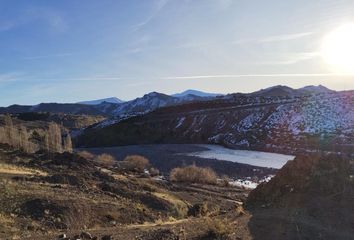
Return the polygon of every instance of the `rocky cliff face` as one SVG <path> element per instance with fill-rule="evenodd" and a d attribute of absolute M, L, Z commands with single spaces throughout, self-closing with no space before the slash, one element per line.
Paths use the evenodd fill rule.
<path fill-rule="evenodd" d="M 335 155 L 315 155 L 317 156 L 298 157 L 294 160 L 287 163 L 270 182 L 261 184 L 254 190 L 249 195 L 246 206 L 253 213 L 253 218 L 249 224 L 251 229 L 254 228 L 257 233 L 263 235 L 263 239 L 296 239 L 296 236 L 305 236 L 309 239 L 350 239 L 353 235 L 354 217 L 353 213 L 354 209 L 354 160 L 346 157 Z M 267 232 L 271 227 L 273 232 Z M 264 232 L 258 230 L 263 228 Z"/>

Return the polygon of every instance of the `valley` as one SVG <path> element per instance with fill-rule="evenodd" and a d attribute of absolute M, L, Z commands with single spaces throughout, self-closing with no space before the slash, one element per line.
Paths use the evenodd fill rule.
<path fill-rule="evenodd" d="M 120 102 L 116 99 L 90 101 L 76 104 L 42 104 L 29 108 L 17 107 L 1 108 L 4 114 L 0 116 L 0 239 L 113 239 L 162 240 L 166 239 L 201 240 L 220 239 L 224 240 L 321 239 L 350 239 L 353 233 L 351 212 L 342 209 L 352 209 L 353 186 L 353 149 L 354 130 L 353 91 L 337 92 L 321 87 L 310 87 L 292 89 L 281 85 L 248 94 L 210 95 L 198 97 L 175 96 L 152 93 L 128 102 Z"/>
<path fill-rule="evenodd" d="M 232 0 L 59 0 L 0 0 L 0 240 L 354 240 L 354 0 L 293 1 L 261 0 L 244 1 Z"/>

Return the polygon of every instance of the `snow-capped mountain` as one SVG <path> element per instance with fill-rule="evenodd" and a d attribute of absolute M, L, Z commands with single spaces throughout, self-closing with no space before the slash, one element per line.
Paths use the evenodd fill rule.
<path fill-rule="evenodd" d="M 110 97 L 110 98 L 99 99 L 95 100 L 85 101 L 78 102 L 78 104 L 93 105 L 97 105 L 105 102 L 108 103 L 112 103 L 119 104 L 125 102 L 123 101 L 118 98 L 114 97 Z"/>
<path fill-rule="evenodd" d="M 321 147 L 329 149 L 342 148 L 349 148 L 354 141 L 354 91 L 307 94 L 290 97 L 291 89 L 285 88 L 286 91 L 277 92 L 285 95 L 274 97 L 263 97 L 248 95 L 235 95 L 236 97 L 203 101 L 191 104 L 182 104 L 152 112 L 141 117 L 125 121 L 123 125 L 119 123 L 98 130 L 93 134 L 87 133 L 95 137 L 95 142 L 104 145 L 151 143 L 157 142 L 166 143 L 217 143 L 233 147 L 239 147 L 263 149 L 269 148 L 274 149 L 286 147 L 295 150 L 303 148 L 311 149 Z M 89 137 L 84 134 L 81 140 L 85 146 L 94 146 Z M 277 87 L 265 92 L 273 94 Z M 106 134 L 110 134 L 111 138 L 106 138 Z"/>
<path fill-rule="evenodd" d="M 146 94 L 142 97 L 129 101 L 123 103 L 118 106 L 117 107 L 112 113 L 116 116 L 130 114 L 143 114 L 149 112 L 158 108 L 176 104 L 183 102 L 178 98 L 174 97 L 164 94 L 156 92 L 152 92 L 147 94 Z"/>
<path fill-rule="evenodd" d="M 185 92 L 177 93 L 170 96 L 181 98 L 187 97 L 187 96 L 191 95 L 199 97 L 212 97 L 221 96 L 224 94 L 209 93 L 196 90 L 188 89 L 190 90 L 183 91 Z"/>

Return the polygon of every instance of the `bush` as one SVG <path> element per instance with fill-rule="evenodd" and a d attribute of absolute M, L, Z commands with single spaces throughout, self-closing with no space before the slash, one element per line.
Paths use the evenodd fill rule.
<path fill-rule="evenodd" d="M 95 155 L 87 151 L 82 151 L 78 152 L 78 154 L 79 156 L 84 158 L 88 160 L 93 160 L 95 157 Z"/>
<path fill-rule="evenodd" d="M 139 172 L 143 172 L 149 165 L 149 160 L 146 158 L 142 156 L 138 155 L 128 155 L 124 160 L 125 164 L 126 163 L 128 170 L 136 171 Z"/>
<path fill-rule="evenodd" d="M 206 202 L 202 202 L 204 203 L 199 203 L 195 204 L 189 208 L 188 213 L 189 216 L 199 217 L 206 216 L 208 213 L 209 212 L 208 205 Z"/>
<path fill-rule="evenodd" d="M 217 182 L 217 176 L 215 172 L 211 169 L 210 168 L 206 168 L 198 167 L 194 165 L 193 165 L 181 168 L 175 168 L 171 171 L 170 176 L 170 181 L 181 182 L 197 183 L 210 184 L 216 184 Z"/>
<path fill-rule="evenodd" d="M 98 155 L 96 159 L 99 162 L 105 165 L 112 165 L 116 163 L 116 159 L 111 155 L 107 154 L 103 153 L 105 154 Z"/>
<path fill-rule="evenodd" d="M 154 177 L 159 175 L 159 173 L 160 173 L 158 169 L 154 168 L 150 168 L 149 170 L 150 176 Z"/>
<path fill-rule="evenodd" d="M 225 187 L 229 187 L 230 185 L 231 179 L 226 175 L 222 175 L 219 182 L 218 182 L 220 186 Z"/>
<path fill-rule="evenodd" d="M 226 219 L 210 219 L 208 222 L 208 227 L 209 231 L 208 233 L 208 237 L 212 239 L 222 240 L 226 240 L 230 239 L 230 235 L 232 234 L 234 229 L 230 222 Z"/>

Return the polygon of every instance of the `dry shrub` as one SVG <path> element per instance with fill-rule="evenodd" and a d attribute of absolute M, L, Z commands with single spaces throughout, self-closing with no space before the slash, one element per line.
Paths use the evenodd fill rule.
<path fill-rule="evenodd" d="M 222 186 L 223 187 L 229 187 L 230 185 L 230 183 L 231 179 L 226 175 L 222 175 L 219 181 L 218 180 L 218 185 Z"/>
<path fill-rule="evenodd" d="M 142 172 L 149 166 L 149 160 L 146 158 L 142 156 L 138 155 L 128 155 L 124 160 L 124 161 L 126 164 L 128 169 L 133 171 Z"/>
<path fill-rule="evenodd" d="M 233 233 L 234 229 L 232 225 L 229 221 L 228 219 L 209 219 L 208 224 L 208 237 L 212 239 L 222 240 L 226 240 L 230 239 L 230 235 Z"/>
<path fill-rule="evenodd" d="M 217 182 L 217 176 L 215 172 L 211 169 L 210 168 L 206 168 L 198 167 L 194 165 L 193 165 L 181 168 L 175 168 L 171 171 L 170 176 L 170 181 L 181 182 L 197 183 L 210 184 L 216 184 Z"/>
<path fill-rule="evenodd" d="M 78 155 L 88 160 L 93 160 L 95 157 L 95 155 L 87 151 L 82 151 L 78 152 Z"/>
<path fill-rule="evenodd" d="M 96 158 L 97 161 L 105 165 L 114 165 L 116 162 L 116 160 L 112 155 L 104 153 L 99 155 Z"/>
<path fill-rule="evenodd" d="M 202 202 L 204 203 L 197 203 L 190 207 L 188 211 L 188 214 L 189 216 L 200 217 L 208 215 L 209 211 L 209 210 L 207 202 Z"/>
<path fill-rule="evenodd" d="M 158 176 L 160 173 L 158 169 L 154 168 L 150 168 L 149 170 L 150 176 L 155 177 L 153 176 Z"/>

